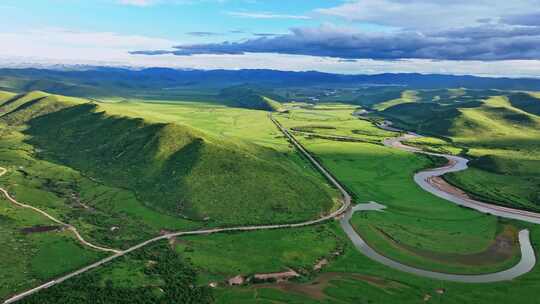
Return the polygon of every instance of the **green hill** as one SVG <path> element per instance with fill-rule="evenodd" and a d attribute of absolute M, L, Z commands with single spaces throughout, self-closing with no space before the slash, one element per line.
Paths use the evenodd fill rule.
<path fill-rule="evenodd" d="M 53 95 L 40 91 L 33 91 L 28 93 L 14 96 L 2 104 L 0 108 L 0 116 L 4 122 L 14 125 L 24 123 L 33 118 L 57 111 L 68 106 L 84 102 L 84 100 L 75 98 L 57 95 Z"/>
<path fill-rule="evenodd" d="M 0 76 L 0 89 L 17 91 L 18 92 L 45 91 L 50 93 L 74 96 L 103 96 L 107 89 L 101 88 L 90 81 L 82 81 L 79 79 L 74 82 L 66 79 L 58 79 L 51 75 L 36 78 L 32 77 L 21 77 L 5 76 Z"/>
<path fill-rule="evenodd" d="M 398 98 L 379 103 L 374 106 L 373 105 L 373 109 L 381 111 L 394 106 L 397 105 L 407 103 L 413 103 L 418 101 L 419 99 L 416 91 L 408 90 L 402 92 L 400 98 Z"/>
<path fill-rule="evenodd" d="M 513 94 L 508 96 L 510 104 L 514 107 L 520 109 L 531 114 L 540 115 L 540 95 L 532 93 L 519 93 Z"/>
<path fill-rule="evenodd" d="M 282 111 L 282 106 L 280 100 L 283 100 L 280 96 L 254 88 L 245 86 L 236 86 L 221 90 L 220 97 L 225 100 L 225 104 L 232 106 L 251 109 L 270 111 Z"/>
<path fill-rule="evenodd" d="M 0 105 L 17 95 L 15 93 L 0 91 Z"/>
<path fill-rule="evenodd" d="M 273 161 L 280 158 L 275 150 L 230 139 L 224 140 L 184 125 L 172 123 L 149 123 L 139 118 L 131 118 L 109 115 L 97 105 L 86 101 L 38 92 L 23 95 L 0 107 L 3 114 L 0 119 L 10 125 L 26 125 L 25 134 L 29 135 L 28 143 L 39 149 L 41 158 L 68 166 L 111 186 L 129 189 L 147 206 L 164 213 L 197 220 L 206 220 L 219 225 L 227 225 L 293 222 L 317 217 L 331 208 L 333 203 L 327 192 L 321 188 L 319 180 L 287 167 L 285 163 Z"/>
<path fill-rule="evenodd" d="M 470 164 L 472 168 L 466 171 L 450 175 L 446 178 L 451 182 L 468 190 L 481 198 L 526 209 L 540 210 L 540 153 L 540 118 L 538 114 L 540 101 L 529 93 L 511 93 L 507 95 L 493 96 L 483 100 L 445 104 L 435 102 L 398 104 L 378 113 L 405 127 L 424 134 L 445 138 L 453 145 L 463 148 L 472 160 Z"/>

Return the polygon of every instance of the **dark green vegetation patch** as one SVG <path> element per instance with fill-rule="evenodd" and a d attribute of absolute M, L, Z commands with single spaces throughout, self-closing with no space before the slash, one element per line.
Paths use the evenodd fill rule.
<path fill-rule="evenodd" d="M 213 302 L 213 297 L 208 287 L 195 286 L 196 274 L 192 267 L 174 252 L 168 248 L 165 244 L 161 243 L 137 251 L 112 263 L 106 268 L 94 271 L 72 279 L 61 284 L 44 290 L 39 293 L 24 299 L 19 303 L 55 303 L 59 304 L 82 303 L 104 303 L 124 303 L 128 304 L 137 303 L 170 303 L 205 304 Z"/>

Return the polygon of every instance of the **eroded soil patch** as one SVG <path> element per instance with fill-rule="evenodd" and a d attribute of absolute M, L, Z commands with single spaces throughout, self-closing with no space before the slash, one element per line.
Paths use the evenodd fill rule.
<path fill-rule="evenodd" d="M 283 282 L 271 284 L 259 284 L 254 286 L 255 289 L 267 288 L 276 289 L 286 292 L 290 292 L 304 295 L 317 300 L 322 300 L 330 297 L 324 293 L 325 288 L 332 286 L 332 281 L 345 280 L 363 281 L 374 287 L 385 289 L 398 289 L 406 286 L 394 281 L 390 281 L 379 277 L 357 274 L 350 274 L 329 272 L 322 274 L 316 278 L 316 279 L 309 283 Z"/>
<path fill-rule="evenodd" d="M 24 234 L 41 233 L 53 231 L 61 231 L 65 228 L 64 227 L 56 225 L 54 226 L 35 226 L 24 228 L 23 227 L 20 231 Z"/>

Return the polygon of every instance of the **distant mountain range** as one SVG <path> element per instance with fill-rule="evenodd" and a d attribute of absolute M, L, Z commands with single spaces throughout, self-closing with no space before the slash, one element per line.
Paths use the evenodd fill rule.
<path fill-rule="evenodd" d="M 172 90 L 180 88 L 212 88 L 219 89 L 237 85 L 253 85 L 269 87 L 338 86 L 400 86 L 412 89 L 429 89 L 452 88 L 519 90 L 540 90 L 540 79 L 528 78 L 496 78 L 469 76 L 462 76 L 431 74 L 393 74 L 363 75 L 350 75 L 332 74 L 312 71 L 306 72 L 296 72 L 269 70 L 182 70 L 163 68 L 153 68 L 138 70 L 104 67 L 96 67 L 85 70 L 61 70 L 28 68 L 18 69 L 0 69 L 0 89 L 16 91 L 41 90 L 56 93 L 78 95 L 107 95 L 112 90 L 116 94 L 137 91 Z"/>

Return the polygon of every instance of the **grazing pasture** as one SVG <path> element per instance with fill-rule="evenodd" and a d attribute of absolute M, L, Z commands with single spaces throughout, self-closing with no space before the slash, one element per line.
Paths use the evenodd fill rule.
<path fill-rule="evenodd" d="M 471 255 L 488 250 L 505 226 L 495 217 L 481 214 L 458 206 L 427 193 L 414 183 L 412 177 L 416 171 L 435 166 L 434 161 L 424 156 L 410 153 L 372 143 L 336 141 L 303 134 L 297 136 L 301 143 L 319 159 L 352 193 L 357 203 L 374 201 L 389 207 L 383 212 L 365 212 L 353 216 L 353 224 L 361 235 L 378 251 L 390 257 L 418 267 L 446 272 L 465 273 L 477 273 L 488 272 L 506 268 L 510 265 L 515 264 L 519 258 L 519 248 L 515 247 L 516 228 L 509 236 L 514 248 L 501 259 L 487 265 L 472 266 L 464 262 L 460 264 L 452 255 Z M 371 125 L 365 127 L 369 122 L 356 119 L 348 121 L 346 115 L 335 110 L 321 111 L 303 109 L 298 115 L 294 112 L 277 116 L 282 124 L 287 127 L 304 126 L 327 126 L 323 128 L 311 128 L 319 132 L 356 136 L 351 130 L 362 130 L 365 135 L 378 137 L 380 141 L 392 133 L 383 133 Z M 350 110 L 347 117 L 352 117 Z"/>

